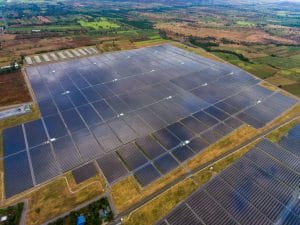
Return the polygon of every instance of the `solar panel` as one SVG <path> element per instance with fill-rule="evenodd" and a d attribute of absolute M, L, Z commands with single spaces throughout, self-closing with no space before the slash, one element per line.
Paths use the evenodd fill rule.
<path fill-rule="evenodd" d="M 124 119 L 126 122 L 140 137 L 145 136 L 153 131 L 153 129 L 137 115 L 136 115 L 130 114 L 132 115 L 127 116 L 126 115 Z"/>
<path fill-rule="evenodd" d="M 182 123 L 187 127 L 196 133 L 200 133 L 207 129 L 208 127 L 204 124 L 202 123 L 198 120 L 191 116 L 187 117 L 185 119 L 181 120 L 181 124 Z"/>
<path fill-rule="evenodd" d="M 42 183 L 60 174 L 61 173 L 53 152 L 49 143 L 44 145 L 41 145 L 32 149 L 30 149 L 30 155 L 32 163 L 33 170 L 36 182 L 38 183 Z"/>
<path fill-rule="evenodd" d="M 158 168 L 161 173 L 165 174 L 169 172 L 178 166 L 178 162 L 169 154 L 165 154 L 154 161 L 154 165 Z"/>
<path fill-rule="evenodd" d="M 120 159 L 119 158 L 115 153 L 110 153 L 112 154 L 107 154 L 104 156 L 98 159 L 97 162 L 103 173 L 106 179 L 109 183 L 112 183 L 116 181 L 127 174 L 128 172 L 127 170 Z"/>
<path fill-rule="evenodd" d="M 102 121 L 102 120 L 96 112 L 91 105 L 87 104 L 88 105 L 81 106 L 77 108 L 80 114 L 86 123 L 88 126 L 92 125 L 103 122 Z"/>
<path fill-rule="evenodd" d="M 28 145 L 29 147 L 33 147 L 41 144 L 48 140 L 48 138 L 46 134 L 42 120 L 39 119 L 39 120 L 32 121 L 24 124 Z"/>
<path fill-rule="evenodd" d="M 203 110 L 207 113 L 208 113 L 218 119 L 222 121 L 228 118 L 229 116 L 229 115 L 221 110 L 220 110 L 217 108 L 213 106 L 210 107 Z"/>
<path fill-rule="evenodd" d="M 59 164 L 61 169 L 65 172 L 81 164 L 82 160 L 80 154 L 76 148 L 70 137 L 71 136 L 65 136 L 61 138 L 60 138 L 53 142 L 52 141 L 53 148 L 55 155 L 55 157 Z"/>
<path fill-rule="evenodd" d="M 156 139 L 166 148 L 169 149 L 171 149 L 177 146 L 180 142 L 181 141 L 177 138 L 166 129 L 162 129 L 158 131 L 157 131 L 154 133 L 153 134 Z"/>
<path fill-rule="evenodd" d="M 97 175 L 98 173 L 97 169 L 94 163 L 95 162 L 90 162 L 92 163 L 84 164 L 86 165 L 80 167 L 73 170 L 72 169 L 72 174 L 76 183 L 79 184 Z"/>
<path fill-rule="evenodd" d="M 147 164 L 147 165 L 137 170 L 134 174 L 135 177 L 138 181 L 142 187 L 144 187 L 151 183 L 155 180 L 159 178 L 160 177 L 160 173 L 156 170 L 152 164 Z"/>
<path fill-rule="evenodd" d="M 52 99 L 46 99 L 42 100 L 38 102 L 39 108 L 41 112 L 42 116 L 47 116 L 51 115 L 56 114 L 58 113 L 57 109 Z"/>
<path fill-rule="evenodd" d="M 8 198 L 14 195 L 22 192 L 32 187 L 33 187 L 33 182 L 31 174 L 29 162 L 27 154 L 28 153 L 24 151 L 17 154 L 11 156 L 4 159 L 4 169 L 5 171 L 4 176 L 5 196 Z"/>
<path fill-rule="evenodd" d="M 192 115 L 201 122 L 210 127 L 211 126 L 212 126 L 218 123 L 218 120 L 204 112 L 205 111 L 200 111 L 194 114 Z"/>
<path fill-rule="evenodd" d="M 224 121 L 224 123 L 234 129 L 236 129 L 240 127 L 243 123 L 243 122 L 238 119 L 234 117 L 232 117 L 228 118 L 228 119 Z"/>
<path fill-rule="evenodd" d="M 21 125 L 19 126 L 13 127 L 5 129 L 3 132 L 3 148 L 4 152 L 3 155 L 6 156 L 13 154 L 20 151 L 25 150 L 26 146 L 25 145 L 25 141 L 23 131 L 23 129 Z"/>
<path fill-rule="evenodd" d="M 181 124 L 177 122 L 175 123 L 174 123 L 168 126 L 167 129 L 171 131 L 174 134 L 181 140 L 183 141 L 188 140 L 194 137 L 194 133 L 192 132 L 184 126 Z"/>
<path fill-rule="evenodd" d="M 153 159 L 164 153 L 165 153 L 165 151 L 163 147 L 150 136 L 146 136 L 146 137 L 139 139 L 136 142 L 137 144 L 147 156 L 151 159 Z"/>
<path fill-rule="evenodd" d="M 199 152 L 203 150 L 210 145 L 202 138 L 198 137 L 197 137 L 193 139 L 193 141 L 192 139 L 188 145 L 194 152 Z"/>
<path fill-rule="evenodd" d="M 173 150 L 172 153 L 177 159 L 178 161 L 183 162 L 185 161 L 194 155 L 194 152 L 187 146 L 182 146 L 180 147 L 179 147 Z"/>
<path fill-rule="evenodd" d="M 82 130 L 76 132 L 72 134 L 72 136 L 76 145 L 79 150 L 81 156 L 83 160 L 84 161 L 88 161 L 96 158 L 103 154 L 103 150 L 102 148 L 97 142 L 90 132 L 86 129 L 82 129 Z"/>
<path fill-rule="evenodd" d="M 136 169 L 146 163 L 147 161 L 146 157 L 142 154 L 142 152 L 138 149 L 136 145 L 131 143 L 124 146 L 119 149 L 118 152 L 121 157 L 125 163 L 128 167 L 129 170 L 133 170 Z"/>
<path fill-rule="evenodd" d="M 44 121 L 49 135 L 50 139 L 53 138 L 58 138 L 67 135 L 67 130 L 61 118 L 58 114 L 44 118 Z"/>
<path fill-rule="evenodd" d="M 105 124 L 100 124 L 102 125 L 96 125 L 91 127 L 91 130 L 93 134 L 104 149 L 105 152 L 108 152 L 122 145 L 121 141 L 118 138 L 113 131 L 109 126 Z"/>
<path fill-rule="evenodd" d="M 78 112 L 77 112 L 75 108 L 72 108 L 72 109 L 65 111 L 62 112 L 62 115 L 63 119 L 67 126 L 70 131 L 73 132 L 78 131 L 78 130 L 86 128 L 86 127 Z"/>
<path fill-rule="evenodd" d="M 103 119 L 105 121 L 106 121 L 112 118 L 116 117 L 116 114 L 106 102 L 107 101 L 102 100 L 100 101 L 99 101 L 92 103 L 93 106 L 98 113 Z"/>
<path fill-rule="evenodd" d="M 118 119 L 116 119 L 109 123 L 109 125 L 116 134 L 118 137 L 123 143 L 124 144 L 128 143 L 138 138 L 138 135 L 134 132 L 132 128 L 131 128 L 126 124 L 124 120 Z"/>

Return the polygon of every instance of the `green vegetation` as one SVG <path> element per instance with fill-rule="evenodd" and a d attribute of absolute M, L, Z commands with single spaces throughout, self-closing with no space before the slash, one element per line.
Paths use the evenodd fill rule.
<path fill-rule="evenodd" d="M 24 205 L 23 201 L 22 203 L 19 203 L 13 206 L 8 206 L 10 207 L 0 209 L 0 217 L 5 216 L 7 216 L 7 220 L 3 222 L 0 222 L 1 225 L 15 225 L 19 224 L 21 218 Z"/>
<path fill-rule="evenodd" d="M 113 218 L 113 214 L 111 209 L 109 205 L 109 202 L 107 198 L 103 198 L 99 200 L 94 202 L 83 208 L 77 211 L 73 211 L 68 215 L 55 221 L 56 222 L 49 223 L 49 225 L 71 225 L 76 224 L 77 220 L 77 219 L 80 215 L 84 215 L 86 222 L 85 224 L 88 225 L 102 224 L 104 222 L 110 222 Z"/>
<path fill-rule="evenodd" d="M 100 30 L 105 29 L 103 30 L 115 29 L 120 27 L 121 26 L 113 22 L 109 21 L 105 18 L 101 17 L 98 21 L 92 22 L 88 22 L 81 20 L 79 22 L 82 27 L 84 27 L 96 30 Z"/>
<path fill-rule="evenodd" d="M 254 23 L 247 21 L 236 21 L 236 24 L 239 26 L 247 26 L 245 27 L 250 26 L 255 26 L 255 23 Z"/>

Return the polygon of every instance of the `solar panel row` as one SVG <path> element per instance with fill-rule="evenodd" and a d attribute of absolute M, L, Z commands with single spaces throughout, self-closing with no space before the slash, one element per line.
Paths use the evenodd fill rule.
<path fill-rule="evenodd" d="M 296 225 L 300 223 L 300 209 L 299 190 L 300 178 L 299 171 L 300 161 L 294 153 L 279 146 L 279 145 L 264 139 L 252 149 L 238 160 L 194 193 L 180 204 L 163 219 L 156 224 L 167 224 L 171 225 L 178 224 L 285 224 Z M 296 127 L 290 132 L 296 136 L 300 134 Z"/>

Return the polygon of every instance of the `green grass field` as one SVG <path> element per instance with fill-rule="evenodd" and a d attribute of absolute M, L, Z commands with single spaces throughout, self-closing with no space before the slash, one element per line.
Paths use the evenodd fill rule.
<path fill-rule="evenodd" d="M 100 21 L 90 22 L 85 22 L 87 21 L 80 20 L 79 23 L 82 27 L 84 27 L 96 30 L 103 30 L 116 29 L 120 27 L 121 26 L 117 24 L 107 20 L 107 19 L 102 17 L 98 20 Z"/>
<path fill-rule="evenodd" d="M 239 26 L 246 26 L 244 27 L 251 26 L 255 26 L 255 23 L 254 23 L 247 21 L 236 21 L 236 24 Z"/>

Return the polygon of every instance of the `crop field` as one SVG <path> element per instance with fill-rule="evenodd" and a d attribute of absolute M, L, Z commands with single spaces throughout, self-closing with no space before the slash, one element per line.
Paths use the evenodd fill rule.
<path fill-rule="evenodd" d="M 79 22 L 82 27 L 90 28 L 96 30 L 104 30 L 115 29 L 120 27 L 121 26 L 113 22 L 109 21 L 105 18 L 101 17 L 98 21 L 92 22 L 88 22 L 81 20 Z"/>

